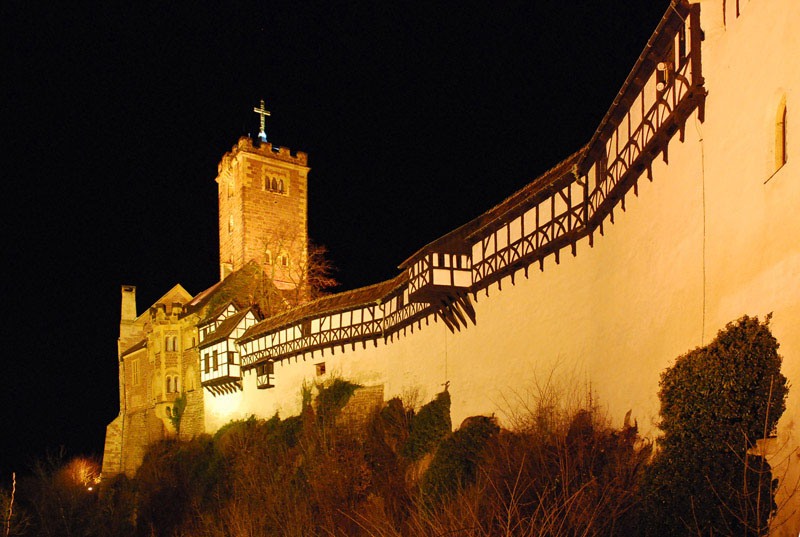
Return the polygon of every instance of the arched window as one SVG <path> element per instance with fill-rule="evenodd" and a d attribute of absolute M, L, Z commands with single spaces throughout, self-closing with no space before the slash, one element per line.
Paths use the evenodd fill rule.
<path fill-rule="evenodd" d="M 174 378 L 174 389 L 176 393 L 180 393 L 180 377 L 176 375 Z"/>
<path fill-rule="evenodd" d="M 273 177 L 272 179 L 271 188 L 273 191 L 277 191 L 278 189 L 278 185 L 277 180 Z"/>
<path fill-rule="evenodd" d="M 282 180 L 279 181 L 278 191 L 281 193 L 285 192 L 284 191 L 284 181 Z"/>
<path fill-rule="evenodd" d="M 172 391 L 172 378 L 171 376 L 167 376 L 166 379 L 166 393 L 171 393 Z"/>
<path fill-rule="evenodd" d="M 788 161 L 787 148 L 787 111 L 785 95 L 779 104 L 776 117 L 775 128 L 775 150 L 774 148 L 775 163 L 774 170 L 776 171 L 782 167 Z"/>
<path fill-rule="evenodd" d="M 271 253 L 268 249 L 265 254 L 265 264 L 270 265 L 272 264 L 272 260 Z"/>
<path fill-rule="evenodd" d="M 231 215 L 229 216 L 228 227 L 228 232 L 229 234 L 232 233 L 233 229 L 233 215 Z"/>

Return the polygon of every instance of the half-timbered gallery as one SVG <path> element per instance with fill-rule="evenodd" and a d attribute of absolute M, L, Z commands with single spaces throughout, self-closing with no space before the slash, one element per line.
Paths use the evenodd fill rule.
<path fill-rule="evenodd" d="M 725 324 L 744 315 L 772 316 L 771 329 L 780 343 L 784 373 L 796 389 L 800 385 L 800 127 L 793 110 L 800 107 L 800 3 L 795 0 L 673 1 L 587 144 L 486 212 L 409 255 L 392 280 L 310 301 L 297 291 L 306 259 L 308 156 L 244 137 L 223 158 L 218 167 L 220 282 L 193 297 L 178 285 L 155 304 L 137 316 L 134 287 L 124 286 L 119 348 L 121 414 L 108 426 L 103 470 L 107 475 L 136 469 L 146 444 L 174 432 L 169 418 L 173 402 L 184 392 L 188 402 L 180 436 L 214 431 L 234 418 L 295 414 L 299 408 L 302 382 L 338 376 L 383 389 L 384 398 L 415 392 L 427 400 L 448 384 L 454 424 L 471 415 L 493 413 L 507 420 L 543 378 L 556 378 L 577 390 L 591 389 L 612 419 L 619 422 L 630 409 L 644 434 L 656 435 L 658 376 L 682 353 L 709 342 Z M 776 436 L 764 440 L 783 465 L 786 484 L 800 476 L 800 390 L 792 389 Z M 282 308 L 253 307 L 255 289 Z"/>

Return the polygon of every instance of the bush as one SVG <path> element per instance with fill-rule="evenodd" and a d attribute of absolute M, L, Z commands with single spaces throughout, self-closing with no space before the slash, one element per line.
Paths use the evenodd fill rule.
<path fill-rule="evenodd" d="M 777 352 L 778 344 L 769 329 L 769 315 L 762 324 L 758 319 L 745 316 L 722 329 L 710 344 L 679 357 L 673 366 L 663 373 L 660 381 L 661 421 L 659 426 L 664 436 L 657 441 L 660 449 L 648 473 L 646 484 L 650 497 L 647 507 L 645 527 L 647 535 L 682 536 L 688 531 L 697 534 L 724 533 L 758 537 L 767 533 L 769 516 L 776 510 L 770 466 L 764 458 L 747 454 L 759 439 L 773 432 L 784 410 L 788 388 L 786 378 L 780 373 L 781 359 Z"/>
<path fill-rule="evenodd" d="M 445 390 L 437 395 L 433 400 L 422 407 L 418 413 L 411 418 L 411 428 L 409 437 L 401 449 L 402 455 L 411 461 L 419 460 L 423 455 L 433 452 L 440 441 L 450 434 L 452 427 L 450 416 L 450 409 L 451 401 L 449 392 Z"/>
<path fill-rule="evenodd" d="M 444 499 L 454 492 L 459 487 L 465 487 L 472 484 L 475 480 L 477 469 L 491 440 L 499 433 L 500 429 L 493 417 L 475 416 L 466 419 L 461 427 L 441 442 L 429 467 L 423 476 L 422 491 L 427 503 L 432 503 Z"/>

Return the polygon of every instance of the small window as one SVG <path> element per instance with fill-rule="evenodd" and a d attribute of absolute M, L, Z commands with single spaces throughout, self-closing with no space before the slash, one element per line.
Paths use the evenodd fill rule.
<path fill-rule="evenodd" d="M 180 377 L 176 375 L 174 378 L 174 389 L 176 393 L 180 393 Z"/>
<path fill-rule="evenodd" d="M 270 251 L 266 251 L 265 256 L 265 264 L 270 265 L 272 264 L 272 258 L 271 253 Z"/>
<path fill-rule="evenodd" d="M 133 386 L 138 385 L 140 380 L 139 363 L 139 359 L 134 359 L 131 363 L 131 379 Z"/>
<path fill-rule="evenodd" d="M 232 179 L 227 182 L 227 197 L 229 198 L 233 197 L 234 190 L 233 179 Z"/>
<path fill-rule="evenodd" d="M 213 363 L 213 368 L 215 371 L 218 367 L 219 362 L 218 361 L 218 352 L 215 348 L 213 351 L 212 359 Z"/>
<path fill-rule="evenodd" d="M 326 371 L 326 366 L 325 362 L 323 362 L 315 364 L 316 374 L 318 376 L 320 376 L 325 375 Z"/>
<path fill-rule="evenodd" d="M 272 179 L 271 186 L 271 190 L 276 191 L 278 190 L 278 184 L 276 178 L 273 177 Z"/>
<path fill-rule="evenodd" d="M 785 96 L 781 101 L 778 108 L 775 125 L 775 165 L 774 170 L 776 171 L 788 162 L 787 147 L 787 110 Z"/>
<path fill-rule="evenodd" d="M 233 229 L 233 215 L 231 215 L 229 216 L 228 225 L 228 232 L 229 234 L 232 233 Z"/>
<path fill-rule="evenodd" d="M 207 352 L 204 356 L 204 370 L 207 375 L 210 371 L 210 356 Z"/>
<path fill-rule="evenodd" d="M 288 255 L 284 255 L 280 257 L 281 265 L 284 267 L 288 267 L 289 263 L 289 260 Z"/>
<path fill-rule="evenodd" d="M 171 393 L 172 391 L 172 378 L 171 376 L 167 376 L 166 379 L 166 393 Z"/>
<path fill-rule="evenodd" d="M 280 179 L 278 187 L 278 191 L 281 193 L 284 193 L 284 181 Z"/>

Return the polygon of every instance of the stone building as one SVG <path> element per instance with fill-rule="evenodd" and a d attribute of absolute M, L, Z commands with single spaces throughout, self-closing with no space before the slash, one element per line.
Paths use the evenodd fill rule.
<path fill-rule="evenodd" d="M 791 110 L 800 109 L 800 3 L 795 0 L 673 0 L 588 144 L 486 212 L 410 255 L 392 280 L 301 304 L 259 320 L 243 321 L 224 336 L 234 354 L 224 375 L 211 375 L 221 364 L 190 345 L 204 314 L 185 315 L 194 300 L 177 286 L 140 318 L 123 302 L 120 348 L 121 415 L 109 427 L 104 472 L 135 468 L 135 446 L 144 445 L 161 425 L 162 435 L 170 431 L 160 408 L 171 403 L 165 380 L 178 371 L 182 389 L 189 386 L 186 372 L 193 368 L 196 403 L 186 431 L 213 431 L 233 418 L 297 413 L 299 385 L 305 380 L 336 374 L 368 386 L 382 386 L 385 398 L 413 390 L 429 398 L 449 382 L 454 424 L 471 415 L 493 412 L 505 417 L 523 403 L 535 380 L 558 372 L 592 388 L 612 419 L 620 421 L 630 409 L 644 434 L 656 435 L 658 375 L 686 350 L 708 343 L 725 324 L 744 315 L 772 316 L 771 329 L 781 345 L 784 372 L 793 387 L 775 436 L 763 441 L 781 478 L 778 498 L 785 498 L 800 475 L 800 259 L 800 126 Z M 254 259 L 254 269 L 269 271 L 279 257 L 302 258 L 305 245 L 305 154 L 289 158 L 286 151 L 265 151 L 244 138 L 220 166 L 220 244 L 222 277 Z M 292 247 L 258 251 L 276 218 L 293 221 L 303 238 Z M 269 203 L 301 195 L 281 216 L 258 216 Z M 264 167 L 276 160 L 277 194 L 267 194 Z M 774 535 L 795 535 L 800 523 L 800 508 Z M 292 284 L 287 272 L 274 271 L 276 289 L 286 291 Z M 175 332 L 181 351 L 164 349 L 162 340 Z M 247 191 L 260 188 L 259 201 L 248 204 Z M 246 300 L 229 309 L 245 318 Z M 196 375 L 208 369 L 205 381 Z"/>

